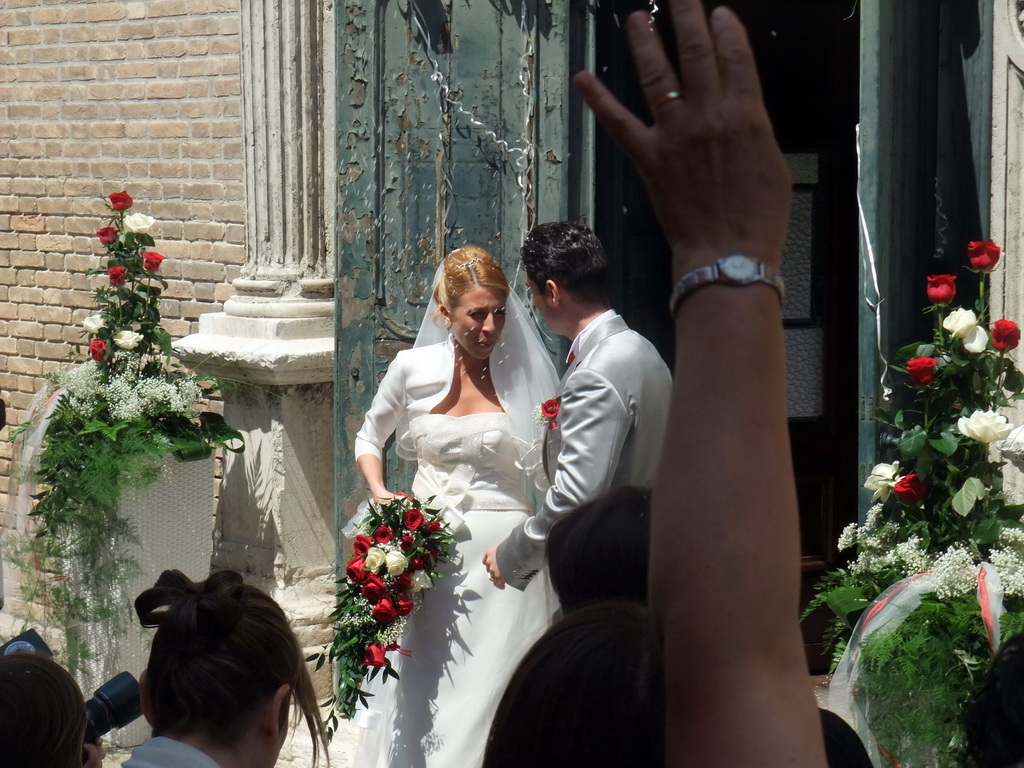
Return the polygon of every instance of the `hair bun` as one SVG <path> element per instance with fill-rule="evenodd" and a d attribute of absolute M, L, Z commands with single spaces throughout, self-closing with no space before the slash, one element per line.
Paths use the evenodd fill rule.
<path fill-rule="evenodd" d="M 239 574 L 229 571 L 215 573 L 200 586 L 179 571 L 169 569 L 161 574 L 154 587 L 141 593 L 135 601 L 135 609 L 143 627 L 159 627 L 167 632 L 180 633 L 185 643 L 189 642 L 187 638 L 198 640 L 205 635 L 221 633 L 231 630 L 243 616 L 241 602 L 243 581 Z"/>

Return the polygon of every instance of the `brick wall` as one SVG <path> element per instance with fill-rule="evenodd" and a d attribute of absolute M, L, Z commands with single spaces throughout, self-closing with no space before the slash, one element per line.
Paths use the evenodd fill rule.
<path fill-rule="evenodd" d="M 145 0 L 139 3 L 92 0 L 5 0 L 0 5 L 0 394 L 9 402 L 9 422 L 16 425 L 40 384 L 39 375 L 57 368 L 81 338 L 80 321 L 90 313 L 92 280 L 84 275 L 105 251 L 93 235 L 104 223 L 106 194 L 126 188 L 137 202 L 134 209 L 157 218 L 156 249 L 167 257 L 160 270 L 169 283 L 162 306 L 166 327 L 175 339 L 195 331 L 199 314 L 220 309 L 242 267 L 244 213 L 238 0 Z M 8 428 L 0 432 L 0 476 L 8 473 L 11 448 Z"/>

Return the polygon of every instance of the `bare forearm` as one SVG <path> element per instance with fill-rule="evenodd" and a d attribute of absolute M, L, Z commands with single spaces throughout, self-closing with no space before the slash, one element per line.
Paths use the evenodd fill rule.
<path fill-rule="evenodd" d="M 733 631 L 719 637 L 716 645 L 726 659 L 734 653 L 729 644 L 755 642 L 742 628 L 750 621 L 790 625 L 797 611 L 799 558 L 795 492 L 786 419 L 784 359 L 779 304 L 775 291 L 765 285 L 745 288 L 708 287 L 685 300 L 678 315 L 677 367 L 673 398 L 654 498 L 654 542 L 671 542 L 671 546 L 654 548 L 652 569 L 659 577 L 652 585 L 652 602 L 668 602 L 678 584 L 702 584 L 699 590 L 686 590 L 691 604 L 683 612 L 708 610 L 721 618 L 716 622 L 687 623 L 687 642 L 709 642 L 701 633 L 720 633 L 734 621 Z M 736 595 L 734 582 L 771 586 L 764 590 L 748 589 Z M 727 591 L 729 610 L 711 610 L 724 596 Z M 671 614 L 657 609 L 654 614 L 668 618 Z"/>
<path fill-rule="evenodd" d="M 385 486 L 383 474 L 383 463 L 378 456 L 371 454 L 363 454 L 356 459 L 357 466 L 362 474 L 373 497 L 378 500 L 390 498 L 393 494 Z"/>
<path fill-rule="evenodd" d="M 666 679 L 686 684 L 669 687 L 668 708 L 684 726 L 666 746 L 682 761 L 697 765 L 820 765 L 820 746 L 797 620 L 799 592 L 799 544 L 797 506 L 786 420 L 783 342 L 778 298 L 772 288 L 761 286 L 745 288 L 713 287 L 702 289 L 686 300 L 678 315 L 676 359 L 686 364 L 678 366 L 673 403 L 653 498 L 651 607 L 665 649 Z M 748 727 L 751 738 L 721 746 L 706 740 L 708 729 L 722 729 L 723 720 L 738 729 Z M 756 695 L 736 698 L 737 689 Z"/>

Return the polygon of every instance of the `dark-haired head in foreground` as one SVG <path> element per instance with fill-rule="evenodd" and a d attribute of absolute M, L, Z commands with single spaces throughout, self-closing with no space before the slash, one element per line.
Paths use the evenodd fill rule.
<path fill-rule="evenodd" d="M 3 757 L 0 763 L 21 768 L 81 768 L 86 720 L 85 704 L 79 688 L 69 673 L 50 657 L 41 653 L 18 652 L 0 657 L 0 742 L 3 746 Z"/>
<path fill-rule="evenodd" d="M 134 604 L 142 626 L 157 628 L 141 686 L 144 713 L 153 727 L 153 734 L 183 741 L 187 739 L 220 748 L 234 748 L 252 732 L 254 722 L 269 704 L 274 703 L 279 730 L 286 733 L 290 701 L 301 712 L 313 740 L 314 764 L 326 741 L 313 687 L 297 640 L 281 607 L 257 587 L 243 583 L 242 576 L 230 570 L 216 573 L 197 584 L 178 571 L 164 571 L 154 587 L 141 593 Z"/>
<path fill-rule="evenodd" d="M 1002 645 L 984 685 L 965 710 L 964 719 L 968 751 L 978 768 L 1008 768 L 1024 763 L 1024 634 L 1010 636 Z"/>
<path fill-rule="evenodd" d="M 608 601 L 587 606 L 564 616 L 537 641 L 520 663 L 508 685 L 495 714 L 484 758 L 484 768 L 563 768 L 570 765 L 585 765 L 589 768 L 620 768 L 633 765 L 654 768 L 663 765 L 664 715 L 663 677 L 660 653 L 655 642 L 645 606 L 626 601 Z"/>
<path fill-rule="evenodd" d="M 591 601 L 620 598 L 646 603 L 650 524 L 650 490 L 633 486 L 619 486 L 582 505 L 553 526 L 548 534 L 547 553 L 551 582 L 564 612 L 570 612 Z M 614 566 L 615 578 L 609 578 L 609 567 Z"/>

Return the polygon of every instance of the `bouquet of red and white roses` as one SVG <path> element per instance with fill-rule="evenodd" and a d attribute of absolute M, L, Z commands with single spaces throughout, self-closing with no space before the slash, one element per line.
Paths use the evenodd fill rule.
<path fill-rule="evenodd" d="M 360 688 L 365 678 L 372 680 L 379 674 L 399 679 L 387 655 L 393 651 L 408 655 L 412 652 L 398 645 L 406 626 L 406 618 L 414 611 L 423 590 L 432 587 L 433 571 L 439 562 L 447 560 L 454 536 L 437 511 L 409 495 L 399 494 L 388 503 L 369 505 L 354 527 L 358 531 L 353 544 L 353 556 L 347 564 L 345 577 L 340 583 L 337 607 L 333 614 L 336 624 L 334 641 L 325 654 L 317 656 L 318 668 L 328 661 L 334 664 L 338 676 L 337 690 L 331 701 L 330 731 L 336 727 L 338 714 L 351 718 L 359 702 L 366 706 L 368 694 Z"/>
<path fill-rule="evenodd" d="M 848 525 L 839 538 L 839 550 L 856 548 L 856 558 L 846 567 L 827 573 L 810 608 L 826 603 L 836 614 L 831 631 L 838 665 L 832 685 L 832 702 L 846 702 L 853 716 L 865 722 L 869 750 L 876 740 L 887 762 L 952 768 L 967 764 L 961 712 L 985 678 L 1000 638 L 1024 631 L 1024 505 L 1003 491 L 1003 456 L 1014 447 L 1007 407 L 1024 398 L 1024 378 L 1011 353 L 1020 345 L 1021 329 L 1011 319 L 992 317 L 986 293 L 990 276 L 1002 259 L 1001 247 L 987 240 L 968 243 L 964 274 L 929 275 L 924 291 L 934 322 L 931 338 L 900 348 L 894 369 L 904 376 L 911 395 L 896 413 L 880 408 L 877 418 L 894 437 L 897 454 L 873 466 L 863 486 L 873 494 L 863 523 Z"/>

